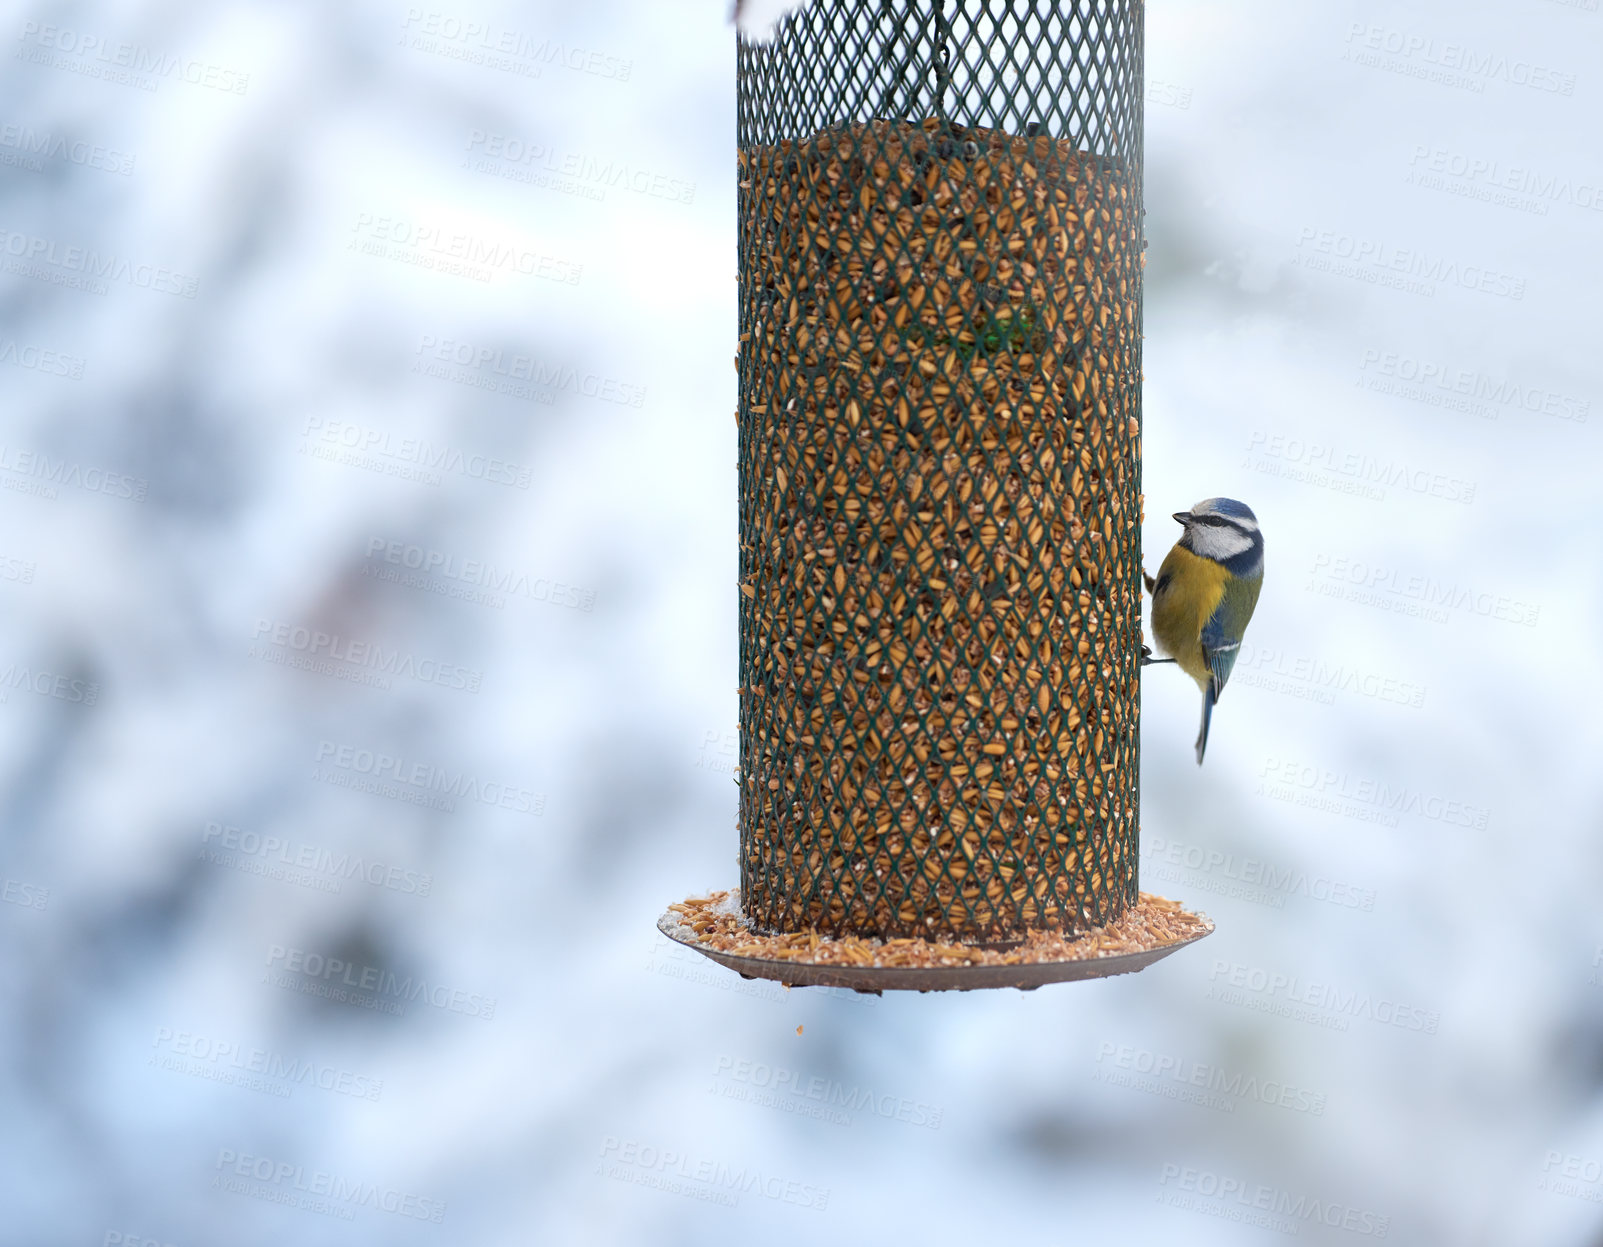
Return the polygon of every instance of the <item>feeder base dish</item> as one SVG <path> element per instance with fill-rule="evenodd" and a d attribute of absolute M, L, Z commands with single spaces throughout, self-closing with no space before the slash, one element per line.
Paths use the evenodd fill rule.
<path fill-rule="evenodd" d="M 886 990 L 941 991 L 1012 987 L 1027 991 L 1048 983 L 1113 976 L 1137 971 L 1213 932 L 1213 922 L 1157 895 L 1141 892 L 1139 903 L 1113 924 L 1075 936 L 1036 931 L 1015 946 L 989 948 L 915 939 L 887 941 L 802 934 L 765 935 L 750 928 L 739 909 L 738 888 L 675 904 L 657 922 L 663 935 L 746 977 L 776 980 L 787 986 L 830 986 L 877 994 Z"/>

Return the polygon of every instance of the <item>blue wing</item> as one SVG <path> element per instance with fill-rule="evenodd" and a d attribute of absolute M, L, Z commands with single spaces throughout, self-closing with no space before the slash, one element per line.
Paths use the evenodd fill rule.
<path fill-rule="evenodd" d="M 1218 700 L 1235 664 L 1242 636 L 1255 608 L 1261 587 L 1261 576 L 1250 579 L 1238 578 L 1230 580 L 1218 605 L 1203 628 L 1200 639 L 1204 657 L 1211 674 L 1208 692 L 1211 703 Z"/>

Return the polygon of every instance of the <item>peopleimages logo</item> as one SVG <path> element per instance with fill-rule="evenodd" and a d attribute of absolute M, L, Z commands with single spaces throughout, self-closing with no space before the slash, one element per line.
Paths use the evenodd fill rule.
<path fill-rule="evenodd" d="M 474 558 L 460 558 L 457 554 L 375 536 L 369 539 L 363 574 L 499 609 L 504 607 L 506 595 L 588 612 L 594 611 L 595 591 Z M 375 560 L 406 571 L 393 573 L 374 567 Z"/>
<path fill-rule="evenodd" d="M 1244 641 L 1232 674 L 1233 683 L 1263 687 L 1331 705 L 1337 692 L 1349 693 L 1396 705 L 1417 709 L 1423 706 L 1426 695 L 1425 686 L 1346 663 L 1333 664 L 1311 656 L 1288 654 L 1281 649 L 1256 646 Z"/>
<path fill-rule="evenodd" d="M 1255 857 L 1242 857 L 1217 849 L 1210 849 L 1153 836 L 1143 836 L 1141 848 L 1144 870 L 1150 864 L 1158 867 L 1153 873 L 1166 880 L 1179 881 L 1183 878 L 1177 870 L 1164 870 L 1164 866 L 1184 868 L 1205 876 L 1216 876 L 1224 882 L 1212 885 L 1206 881 L 1195 886 L 1283 909 L 1285 896 L 1296 895 L 1342 907 L 1373 911 L 1376 896 L 1373 890 L 1293 867 L 1279 866 Z"/>
<path fill-rule="evenodd" d="M 378 751 L 322 740 L 317 747 L 316 761 L 368 782 L 364 784 L 351 781 L 336 785 L 370 791 L 397 783 L 422 794 L 436 795 L 447 802 L 442 808 L 452 810 L 457 799 L 537 817 L 544 814 L 545 796 L 516 785 L 483 780 L 468 772 L 421 762 L 413 762 Z M 314 771 L 314 779 L 324 777 Z"/>
<path fill-rule="evenodd" d="M 546 392 L 560 392 L 638 409 L 645 403 L 645 387 L 576 369 L 573 365 L 549 363 L 520 352 L 510 354 L 503 349 L 425 334 L 421 337 L 412 371 L 451 380 L 457 379 L 450 368 L 470 370 L 479 375 L 487 374 L 510 383 L 529 382 Z"/>
<path fill-rule="evenodd" d="M 1348 1019 L 1363 1020 L 1429 1035 L 1436 1034 L 1441 1014 L 1361 992 L 1344 989 L 1335 985 L 1216 958 L 1210 976 L 1209 998 L 1250 1007 L 1262 1012 L 1277 1013 L 1345 1031 Z M 1317 1009 L 1325 1018 L 1307 1013 Z"/>
<path fill-rule="evenodd" d="M 709 1092 L 781 1111 L 850 1127 L 852 1113 L 869 1114 L 915 1126 L 938 1130 L 943 1120 L 943 1108 L 856 1085 L 849 1087 L 835 1080 L 726 1055 L 718 1058 Z"/>
<path fill-rule="evenodd" d="M 34 130 L 31 126 L 9 123 L 0 126 L 0 146 L 36 159 L 42 157 L 127 176 L 133 172 L 136 157 L 94 143 L 66 138 L 61 135 Z"/>
<path fill-rule="evenodd" d="M 146 500 L 148 487 L 147 480 L 93 466 L 86 468 L 81 464 L 65 459 L 53 460 L 49 455 L 26 449 L 17 449 L 0 442 L 0 473 L 12 474 L 0 480 L 0 486 L 51 499 L 57 498 L 56 486 L 70 487 L 141 503 Z"/>
<path fill-rule="evenodd" d="M 1500 407 L 1580 423 L 1588 421 L 1590 399 L 1534 385 L 1529 385 L 1401 352 L 1365 349 L 1360 367 L 1360 383 L 1375 391 L 1454 410 L 1460 410 L 1488 419 L 1497 419 Z"/>
<path fill-rule="evenodd" d="M 218 1153 L 212 1187 L 303 1207 L 302 1198 L 325 1201 L 333 1207 L 313 1209 L 319 1211 L 339 1210 L 336 1215 L 345 1215 L 364 1207 L 438 1224 L 444 1219 L 447 1203 L 372 1182 L 352 1180 L 321 1170 L 308 1171 L 305 1166 L 223 1148 Z M 250 1179 L 262 1187 L 248 1190 L 245 1185 L 228 1179 Z"/>
<path fill-rule="evenodd" d="M 1503 52 L 1479 51 L 1456 41 L 1439 41 L 1435 37 L 1369 23 L 1352 22 L 1346 40 L 1370 51 L 1421 61 L 1451 73 L 1466 75 L 1470 78 L 1492 79 L 1564 96 L 1572 96 L 1576 80 L 1573 74 L 1542 66 Z"/>
<path fill-rule="evenodd" d="M 17 39 L 26 46 L 17 52 L 17 58 L 31 60 L 118 82 L 126 81 L 144 90 L 155 91 L 160 84 L 147 79 L 140 81 L 135 75 L 149 75 L 243 96 L 249 86 L 249 75 L 224 66 L 163 53 L 140 44 L 108 40 L 100 34 L 26 20 Z"/>
<path fill-rule="evenodd" d="M 721 733 L 716 729 L 708 729 L 704 734 L 696 765 L 723 774 L 733 776 L 738 773 L 738 731 L 732 729 Z"/>
<path fill-rule="evenodd" d="M 1488 827 L 1489 810 L 1465 802 L 1402 785 L 1395 785 L 1332 768 L 1318 766 L 1298 760 L 1266 757 L 1257 793 L 1310 808 L 1322 808 L 1334 813 L 1347 813 L 1349 803 L 1370 808 L 1377 817 L 1367 819 L 1396 827 L 1398 816 L 1410 814 L 1426 820 L 1483 832 Z"/>
<path fill-rule="evenodd" d="M 707 1159 L 698 1160 L 682 1152 L 607 1135 L 603 1139 L 596 1174 L 726 1206 L 736 1206 L 742 1194 L 753 1194 L 776 1201 L 817 1211 L 826 1211 L 830 1191 L 745 1165 L 737 1167 Z"/>
<path fill-rule="evenodd" d="M 441 474 L 452 474 L 479 481 L 527 490 L 532 482 L 532 467 L 482 454 L 466 452 L 456 447 L 437 445 L 425 439 L 396 436 L 391 430 L 365 426 L 354 422 L 325 419 L 315 415 L 307 418 L 303 431 L 302 452 L 331 461 L 439 484 Z"/>
<path fill-rule="evenodd" d="M 0 580 L 26 585 L 33 585 L 37 570 L 37 564 L 31 560 L 26 560 L 7 555 L 0 555 Z"/>
<path fill-rule="evenodd" d="M 512 70 L 537 79 L 544 67 L 554 66 L 624 83 L 631 77 L 633 61 L 591 49 L 474 20 L 465 20 L 452 13 L 411 7 L 402 24 L 404 45 L 491 68 Z"/>
<path fill-rule="evenodd" d="M 1184 1200 L 1163 1200 L 1171 1205 L 1219 1215 L 1226 1219 L 1256 1221 L 1250 1214 L 1289 1218 L 1289 1232 L 1296 1234 L 1301 1224 L 1316 1224 L 1365 1236 L 1385 1238 L 1389 1231 L 1389 1216 L 1355 1208 L 1340 1202 L 1294 1195 L 1288 1191 L 1261 1183 L 1251 1183 L 1205 1170 L 1169 1163 L 1162 1167 L 1160 1185 L 1186 1195 L 1199 1195 L 1224 1206 L 1219 1210 L 1202 1208 Z M 1283 1228 L 1272 1223 L 1269 1228 Z"/>
<path fill-rule="evenodd" d="M 1538 1189 L 1603 1205 L 1603 1161 L 1550 1149 L 1545 1156 L 1542 1174 L 1537 1183 Z"/>
<path fill-rule="evenodd" d="M 1526 291 L 1526 279 L 1478 265 L 1462 263 L 1418 249 L 1395 247 L 1381 240 L 1362 239 L 1333 230 L 1305 226 L 1300 232 L 1297 245 L 1305 257 L 1321 262 L 1306 265 L 1317 271 L 1329 271 L 1360 278 L 1374 284 L 1394 286 L 1433 296 L 1436 284 L 1449 285 L 1494 296 L 1522 300 Z"/>
<path fill-rule="evenodd" d="M 76 380 L 83 378 L 85 360 L 55 350 L 45 349 L 29 344 L 18 343 L 15 339 L 0 340 L 0 362 L 25 369 Z"/>
<path fill-rule="evenodd" d="M 63 245 L 51 238 L 0 228 L 0 254 L 16 258 L 24 267 L 9 270 L 25 276 L 36 277 L 59 284 L 88 289 L 95 293 L 106 294 L 105 281 L 125 282 L 134 287 L 193 299 L 198 293 L 198 279 L 159 265 L 135 262 L 118 255 L 104 255 L 92 249 L 76 245 Z"/>
<path fill-rule="evenodd" d="M 1096 1080 L 1110 1085 L 1127 1087 L 1232 1113 L 1237 1101 L 1251 1101 L 1317 1116 L 1324 1115 L 1327 1097 L 1324 1093 L 1309 1091 L 1285 1082 L 1237 1072 L 1232 1074 L 1220 1066 L 1106 1041 L 1098 1046 Z M 1113 1068 L 1102 1067 L 1106 1060 Z"/>
<path fill-rule="evenodd" d="M 419 1001 L 434 1008 L 489 1020 L 493 1020 L 497 999 L 408 975 L 403 978 L 392 971 L 370 966 L 358 966 L 335 957 L 274 944 L 267 950 L 268 981 L 276 986 L 299 990 L 304 994 L 320 995 L 399 1015 L 407 1004 Z M 297 987 L 287 975 L 301 976 L 306 981 Z M 275 968 L 287 973 L 274 974 Z"/>
<path fill-rule="evenodd" d="M 1453 185 L 1448 179 L 1455 179 L 1464 186 L 1466 195 L 1498 203 L 1497 192 L 1510 192 L 1509 199 L 1516 195 L 1528 195 L 1545 214 L 1547 202 L 1564 202 L 1590 211 L 1603 211 L 1603 184 L 1574 180 L 1566 176 L 1540 172 L 1522 164 L 1508 164 L 1493 158 L 1472 155 L 1444 148 L 1416 145 L 1410 159 L 1411 175 L 1419 184 L 1439 188 Z"/>
<path fill-rule="evenodd" d="M 496 272 L 548 280 L 561 284 L 578 285 L 584 267 L 565 258 L 532 250 L 513 237 L 488 237 L 453 229 L 433 221 L 419 221 L 360 211 L 346 249 L 489 282 Z"/>
<path fill-rule="evenodd" d="M 0 902 L 16 905 L 22 908 L 41 910 L 47 909 L 50 893 L 49 888 L 0 875 Z"/>
<path fill-rule="evenodd" d="M 27 691 L 66 702 L 91 706 L 97 704 L 100 687 L 98 682 L 86 681 L 41 669 L 37 670 L 25 664 L 13 663 L 0 672 L 0 704 L 9 703 L 11 691 Z"/>
<path fill-rule="evenodd" d="M 261 657 L 266 661 L 325 674 L 348 677 L 357 673 L 387 678 L 379 687 L 388 687 L 387 677 L 405 678 L 426 684 L 477 694 L 482 684 L 482 672 L 397 649 L 389 650 L 379 643 L 359 640 L 293 624 L 259 618 L 254 635 L 261 648 Z M 257 657 L 257 646 L 252 646 L 251 657 Z"/>
<path fill-rule="evenodd" d="M 432 886 L 432 875 L 378 862 L 349 852 L 336 853 L 323 846 L 300 844 L 233 825 L 208 820 L 202 835 L 201 860 L 333 893 L 340 893 L 343 881 L 361 880 L 373 886 L 410 895 L 429 896 Z"/>
<path fill-rule="evenodd" d="M 608 189 L 620 188 L 650 197 L 686 204 L 694 202 L 695 183 L 615 159 L 602 160 L 582 153 L 566 152 L 513 136 L 475 129 L 468 136 L 465 149 L 473 155 L 464 162 L 466 168 L 600 200 Z"/>
<path fill-rule="evenodd" d="M 1386 486 L 1463 505 L 1474 502 L 1476 484 L 1402 460 L 1396 460 L 1278 433 L 1256 431 L 1249 437 L 1248 453 L 1260 455 L 1269 462 L 1258 462 L 1255 469 L 1314 484 L 1325 484 L 1337 490 L 1383 500 Z M 1250 457 L 1244 467 L 1254 467 Z"/>
<path fill-rule="evenodd" d="M 1193 88 L 1148 78 L 1145 87 L 1145 99 L 1147 103 L 1164 105 L 1184 110 L 1190 108 L 1193 97 Z"/>
<path fill-rule="evenodd" d="M 152 1066 L 290 1099 L 296 1086 L 311 1087 L 364 1100 L 377 1101 L 382 1093 L 383 1081 L 335 1067 L 286 1057 L 270 1050 L 232 1040 L 223 1040 L 169 1027 L 159 1027 L 153 1042 L 154 1052 L 147 1063 Z"/>
<path fill-rule="evenodd" d="M 1444 623 L 1450 619 L 1449 610 L 1534 628 L 1540 620 L 1541 605 L 1486 591 L 1485 587 L 1459 583 L 1443 583 L 1427 575 L 1411 575 L 1384 564 L 1322 553 L 1315 556 L 1307 589 L 1325 595 Z"/>

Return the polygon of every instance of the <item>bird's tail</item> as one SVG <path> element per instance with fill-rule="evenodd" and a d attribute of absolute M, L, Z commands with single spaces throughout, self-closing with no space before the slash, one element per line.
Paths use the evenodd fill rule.
<path fill-rule="evenodd" d="M 1216 700 L 1213 683 L 1210 679 L 1204 690 L 1201 720 L 1199 734 L 1195 744 L 1197 764 L 1202 765 L 1208 737 L 1211 718 L 1211 712 Z"/>

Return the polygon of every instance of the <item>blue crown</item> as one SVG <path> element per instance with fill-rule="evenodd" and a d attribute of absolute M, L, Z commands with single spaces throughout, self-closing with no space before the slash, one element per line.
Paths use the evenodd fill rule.
<path fill-rule="evenodd" d="M 1192 513 L 1212 513 L 1228 517 L 1246 519 L 1256 523 L 1256 516 L 1247 505 L 1234 499 L 1220 497 L 1205 500 L 1194 507 Z"/>

